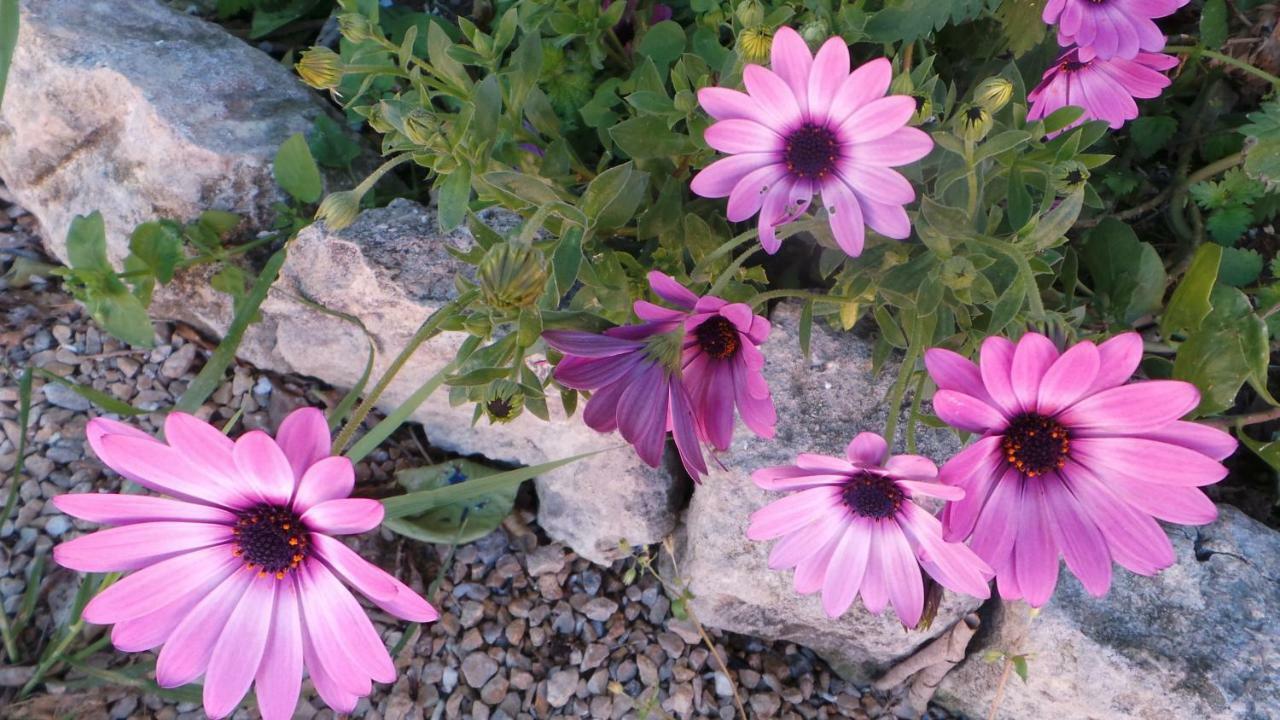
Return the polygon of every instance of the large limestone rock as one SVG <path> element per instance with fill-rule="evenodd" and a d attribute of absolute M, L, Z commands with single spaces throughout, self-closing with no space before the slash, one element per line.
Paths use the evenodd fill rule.
<path fill-rule="evenodd" d="M 1220 506 L 1220 520 L 1204 528 L 1169 528 L 1179 562 L 1152 579 L 1117 569 L 1111 592 L 1103 599 L 1091 598 L 1064 568 L 1055 596 L 1029 624 L 1025 604 L 997 605 L 989 637 L 976 639 L 969 657 L 945 679 L 937 701 L 974 717 L 987 716 L 1002 666 L 982 659 L 987 648 L 1029 654 L 1029 678 L 1025 684 L 1015 676 L 1007 683 L 999 718 L 1053 718 L 1057 720 L 1129 720 L 1212 719 L 1266 720 L 1280 717 L 1280 535 L 1230 506 Z"/>
<path fill-rule="evenodd" d="M 866 612 L 859 601 L 838 620 L 827 618 L 817 595 L 799 596 L 792 587 L 792 573 L 771 571 L 766 565 L 771 543 L 750 542 L 745 536 L 749 515 L 778 496 L 758 489 L 748 477 L 757 468 L 790 463 L 800 451 L 841 456 L 849 440 L 860 431 L 883 432 L 887 413 L 884 397 L 896 374 L 889 369 L 877 377 L 871 374 L 871 342 L 853 335 L 834 333 L 817 324 L 813 330 L 811 359 L 805 360 L 798 346 L 799 306 L 784 304 L 772 316 L 774 331 L 766 348 L 768 361 L 765 370 L 779 414 L 777 439 L 764 441 L 739 428 L 730 452 L 694 492 L 683 529 L 678 532 L 676 568 L 694 596 L 691 606 L 700 621 L 713 627 L 767 638 L 793 641 L 818 651 L 846 676 L 862 683 L 907 655 L 981 604 L 978 599 L 947 594 L 931 629 L 906 632 L 890 610 L 877 617 Z M 951 433 L 921 430 L 916 451 L 940 461 L 959 447 Z"/>
<path fill-rule="evenodd" d="M 108 233 L 109 257 L 117 264 L 127 253 L 128 234 L 138 223 L 162 217 L 189 221 L 207 208 L 244 214 L 253 226 L 261 226 L 278 194 L 270 164 L 281 143 L 293 133 L 307 130 L 324 108 L 319 99 L 280 64 L 213 25 L 152 0 L 20 0 L 20 32 L 0 116 L 0 175 L 21 204 L 39 219 L 49 252 L 66 261 L 65 236 L 73 216 L 101 210 Z"/>
<path fill-rule="evenodd" d="M 454 277 L 466 267 L 447 253 L 447 245 L 466 250 L 473 241 L 465 229 L 441 236 L 433 210 L 399 199 L 386 208 L 367 211 L 350 227 L 337 234 L 317 223 L 298 235 L 275 287 L 262 308 L 263 322 L 250 327 L 239 353 L 242 358 L 261 367 L 312 376 L 343 388 L 357 383 L 369 351 L 366 337 L 356 325 L 306 306 L 300 297 L 360 319 L 377 343 L 376 379 L 431 312 L 456 296 Z M 603 448 L 616 448 L 537 478 L 540 523 L 552 537 L 569 545 L 582 556 L 607 563 L 621 555 L 621 543 L 644 544 L 660 541 L 672 531 L 683 489 L 666 468 L 648 469 L 618 437 L 598 435 L 577 419 L 565 420 L 552 401 L 553 423 L 544 422 L 527 413 L 507 425 L 471 424 L 472 406 L 450 408 L 445 391 L 437 391 L 411 418 L 422 424 L 433 444 L 465 454 L 479 454 L 494 460 L 531 465 Z M 157 293 L 152 313 L 190 323 L 212 335 L 222 335 L 233 316 L 228 297 L 209 290 L 207 276 L 187 274 Z M 394 408 L 453 357 L 463 335 L 449 332 L 422 346 L 383 397 L 383 407 Z M 485 214 L 486 221 L 498 230 L 511 227 L 513 215 Z"/>

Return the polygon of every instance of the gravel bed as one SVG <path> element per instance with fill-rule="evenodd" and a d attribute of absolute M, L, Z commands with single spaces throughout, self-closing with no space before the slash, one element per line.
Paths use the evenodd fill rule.
<path fill-rule="evenodd" d="M 723 673 L 693 623 L 677 618 L 659 582 L 628 559 L 604 569 L 547 540 L 536 526 L 532 497 L 523 496 L 516 512 L 495 532 L 450 554 L 447 546 L 429 546 L 384 532 L 359 538 L 359 550 L 420 590 L 439 582 L 429 598 L 442 612 L 441 619 L 408 639 L 396 658 L 400 678 L 359 703 L 355 718 L 641 718 L 736 717 L 735 686 L 750 718 L 872 718 L 887 715 L 876 697 L 840 680 L 822 660 L 805 648 L 712 631 L 709 636 L 730 672 Z M 181 394 L 207 358 L 209 345 L 188 328 L 157 324 L 159 344 L 154 350 L 133 350 L 100 332 L 76 303 L 53 283 L 14 288 L 0 284 L 0 472 L 13 469 L 19 432 L 17 376 L 28 365 L 97 389 L 149 412 L 129 420 L 152 432 L 163 422 L 161 412 Z M 53 544 L 96 527 L 62 515 L 47 501 L 58 493 L 116 490 L 121 480 L 93 458 L 84 441 L 84 426 L 99 410 L 65 386 L 36 379 L 29 425 L 29 450 L 15 514 L 0 526 L 0 598 L 9 617 L 18 610 L 35 557 L 48 554 Z M 198 704 L 174 702 L 136 688 L 90 682 L 79 670 L 56 671 L 45 686 L 19 702 L 16 690 L 32 672 L 29 664 L 0 668 L 0 704 L 7 717 L 203 718 Z M 295 406 L 334 403 L 339 393 L 299 378 L 281 378 L 240 365 L 198 414 L 219 425 L 241 412 L 236 429 L 273 428 Z M 357 494 L 379 495 L 389 491 L 395 469 L 437 462 L 444 458 L 407 430 L 358 467 Z M 37 612 L 19 644 L 39 649 L 69 613 L 79 576 L 50 565 L 44 575 Z M 9 265 L 8 255 L 38 253 L 30 217 L 6 202 L 0 187 L 0 271 Z M 87 663 L 120 672 L 144 672 L 151 654 L 123 655 L 106 648 Z M 407 626 L 375 610 L 371 612 L 389 647 L 400 643 Z M 296 718 L 333 718 L 307 685 Z M 86 639 L 101 638 L 103 628 L 89 628 Z M 235 718 L 256 718 L 256 711 L 241 709 Z M 929 717 L 951 717 L 937 709 Z"/>

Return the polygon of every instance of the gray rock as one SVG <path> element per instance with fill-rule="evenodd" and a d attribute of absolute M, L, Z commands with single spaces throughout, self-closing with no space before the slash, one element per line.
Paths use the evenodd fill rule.
<path fill-rule="evenodd" d="M 46 400 L 51 404 L 69 410 L 80 412 L 87 411 L 91 405 L 87 399 L 78 394 L 72 389 L 59 383 L 50 382 L 43 385 L 43 393 Z"/>
<path fill-rule="evenodd" d="M 774 640 L 794 641 L 821 653 L 844 676 L 862 682 L 911 652 L 981 604 L 979 599 L 947 593 L 931 628 L 906 633 L 890 608 L 878 617 L 866 612 L 859 599 L 842 617 L 832 620 L 825 615 L 818 595 L 800 596 L 794 591 L 792 573 L 771 571 L 766 564 L 771 543 L 750 542 L 744 535 L 750 514 L 778 496 L 756 488 L 748 476 L 757 468 L 791 463 L 801 451 L 841 455 L 849 440 L 860 431 L 883 432 L 886 411 L 882 399 L 896 374 L 890 366 L 878 377 L 871 376 L 871 342 L 850 334 L 838 334 L 817 323 L 813 328 L 810 361 L 804 358 L 798 347 L 799 307 L 784 303 L 772 316 L 774 331 L 768 343 L 765 371 L 779 415 L 777 439 L 762 440 L 740 428 L 729 451 L 694 493 L 686 518 L 686 525 L 678 534 L 678 567 L 694 598 L 689 605 L 704 625 Z M 959 446 L 950 433 L 920 429 L 917 452 L 941 461 Z"/>
<path fill-rule="evenodd" d="M 155 0 L 112 2 L 101 0 L 21 0 L 19 34 L 0 120 L 0 176 L 21 204 L 39 220 L 47 249 L 65 262 L 65 237 L 73 216 L 101 210 L 108 233 L 108 257 L 118 265 L 127 252 L 129 234 L 137 224 L 163 216 L 188 221 L 209 208 L 238 212 L 256 226 L 265 225 L 272 203 L 282 198 L 272 175 L 272 160 L 281 143 L 293 133 L 306 131 L 325 110 L 317 95 L 296 80 L 285 66 L 207 22 L 170 9 Z"/>
<path fill-rule="evenodd" d="M 182 378 L 191 368 L 196 358 L 197 346 L 188 342 L 167 358 L 161 365 L 160 374 L 164 377 L 171 380 Z"/>
<path fill-rule="evenodd" d="M 482 688 L 485 684 L 498 671 L 498 665 L 493 659 L 483 652 L 477 651 L 468 655 L 462 662 L 462 674 L 468 686 L 477 689 Z"/>
<path fill-rule="evenodd" d="M 553 707 L 559 708 L 565 706 L 573 697 L 576 692 L 579 679 L 579 672 L 575 669 L 568 669 L 554 672 L 547 681 L 547 702 Z"/>
<path fill-rule="evenodd" d="M 238 353 L 258 367 L 319 378 L 342 388 L 357 383 L 368 357 L 368 342 L 360 329 L 347 321 L 317 311 L 293 299 L 300 296 L 361 319 L 379 347 L 373 376 L 377 378 L 431 312 L 456 296 L 455 278 L 465 268 L 445 250 L 448 245 L 465 251 L 474 242 L 465 228 L 442 236 L 433 210 L 398 199 L 385 208 L 367 211 L 342 232 L 334 233 L 321 224 L 309 227 L 297 237 L 274 292 L 262 306 L 263 321 L 250 327 Z M 640 545 L 659 541 L 672 531 L 682 491 L 666 468 L 648 468 L 616 437 L 596 434 L 576 419 L 566 422 L 557 402 L 552 402 L 552 423 L 542 421 L 527 412 L 508 425 L 471 424 L 471 407 L 451 407 L 446 392 L 436 392 L 413 414 L 434 445 L 466 454 L 480 454 L 494 460 L 530 465 L 609 447 L 617 447 L 535 479 L 539 498 L 539 522 L 548 534 L 594 562 L 607 563 L 621 556 L 621 542 Z M 228 297 L 209 289 L 207 272 L 192 272 L 159 289 L 151 309 L 161 317 L 184 321 L 208 333 L 219 336 L 231 322 L 232 310 Z M 383 396 L 383 408 L 394 408 L 410 396 L 424 380 L 451 361 L 464 336 L 447 332 L 422 346 Z M 512 215 L 484 213 L 486 221 L 501 230 L 512 226 Z"/>
<path fill-rule="evenodd" d="M 994 630 L 970 648 L 970 656 L 945 678 L 937 700 L 948 707 L 976 717 L 988 713 L 1003 664 L 982 658 L 987 649 L 1029 655 L 1027 683 L 1014 678 L 1007 683 L 1000 707 L 1001 718 L 1050 717 L 1062 720 L 1201 718 L 1259 720 L 1280 717 L 1280 534 L 1233 508 L 1219 505 L 1220 520 L 1203 528 L 1169 527 L 1179 562 L 1153 578 L 1141 577 L 1116 567 L 1111 591 L 1103 598 L 1092 598 L 1063 567 L 1054 597 L 1028 625 L 1027 607 L 1020 603 L 998 605 L 989 624 Z"/>

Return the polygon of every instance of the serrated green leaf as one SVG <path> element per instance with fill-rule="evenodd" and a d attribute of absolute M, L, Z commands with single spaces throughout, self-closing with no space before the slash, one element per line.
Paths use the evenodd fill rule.
<path fill-rule="evenodd" d="M 345 169 L 350 168 L 352 163 L 361 153 L 360 145 L 351 138 L 341 125 L 325 114 L 320 114 L 316 118 L 310 131 L 307 135 L 308 146 L 313 156 L 318 164 L 330 168 Z"/>
<path fill-rule="evenodd" d="M 1248 249 L 1224 248 L 1223 254 L 1219 270 L 1218 282 L 1234 287 L 1242 287 L 1250 285 L 1257 281 L 1261 275 L 1264 262 L 1262 257 L 1256 250 Z"/>
<path fill-rule="evenodd" d="M 1015 57 L 1019 57 L 1039 45 L 1045 38 L 1048 28 L 1042 19 L 1043 10 L 1046 0 L 1003 0 L 996 12 L 996 16 L 1001 24 L 1006 44 Z"/>
<path fill-rule="evenodd" d="M 313 203 L 318 201 L 323 191 L 323 181 L 319 170 L 302 133 L 295 133 L 282 144 L 275 157 L 273 168 L 276 181 L 290 196 L 304 203 Z"/>
<path fill-rule="evenodd" d="M 948 25 L 962 23 L 976 18 L 989 4 L 987 0 L 890 0 L 884 9 L 872 15 L 866 24 L 865 33 L 877 42 L 912 42 Z"/>
<path fill-rule="evenodd" d="M 1233 246 L 1254 223 L 1253 215 L 1249 208 L 1241 206 L 1234 206 L 1215 211 L 1209 215 L 1205 222 L 1205 227 L 1214 242 L 1227 247 Z"/>
<path fill-rule="evenodd" d="M 1143 116 L 1132 121 L 1129 126 L 1129 135 L 1141 158 L 1148 158 L 1165 148 L 1178 130 L 1178 121 L 1170 116 Z"/>

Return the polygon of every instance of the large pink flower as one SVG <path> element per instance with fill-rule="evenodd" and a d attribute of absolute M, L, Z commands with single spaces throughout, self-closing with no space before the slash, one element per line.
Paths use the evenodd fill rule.
<path fill-rule="evenodd" d="M 85 428 L 89 443 L 103 463 L 141 486 L 170 497 L 124 494 L 59 495 L 52 501 L 62 511 L 82 519 L 117 526 L 62 543 L 53 550 L 57 563 L 84 572 L 134 571 L 98 594 L 83 610 L 86 622 L 113 625 L 111 640 L 121 651 L 136 652 L 160 647 L 155 679 L 163 687 L 178 687 L 202 677 L 205 713 L 216 719 L 231 714 L 254 684 L 260 712 L 266 720 L 292 718 L 305 667 L 322 699 L 337 712 L 352 712 L 359 698 L 371 693 L 371 681 L 393 683 L 397 674 L 382 640 L 344 581 L 388 613 L 411 621 L 434 621 L 438 612 L 402 582 L 364 560 L 333 536 L 365 532 L 378 526 L 384 514 L 377 500 L 349 498 L 355 478 L 349 459 L 330 456 L 330 435 L 322 412 L 302 408 L 285 419 L 275 438 L 254 430 L 233 441 L 195 417 L 174 411 L 165 419 L 166 443 L 118 422 L 97 418 Z"/>
<path fill-rule="evenodd" d="M 1042 81 L 1028 96 L 1031 105 L 1027 120 L 1041 119 L 1064 107 L 1077 106 L 1086 110 L 1074 126 L 1089 120 L 1105 120 L 1114 130 L 1122 126 L 1139 115 L 1135 98 L 1156 98 L 1171 82 L 1162 72 L 1178 65 L 1178 59 L 1167 54 L 1140 52 L 1134 59 L 1083 60 L 1079 49 L 1072 49 L 1063 54 L 1044 74 Z"/>
<path fill-rule="evenodd" d="M 1187 4 L 1190 0 L 1049 0 L 1043 12 L 1043 21 L 1048 24 L 1058 23 L 1058 43 L 1064 47 L 1079 45 L 1082 59 L 1134 58 L 1140 51 L 1157 52 L 1165 47 L 1165 37 L 1153 19 L 1171 15 Z"/>
<path fill-rule="evenodd" d="M 685 470 L 697 481 L 708 471 L 699 441 L 709 442 L 722 451 L 730 445 L 735 405 L 747 426 L 761 436 L 772 437 L 776 415 L 762 371 L 764 359 L 756 347 L 766 339 L 771 328 L 767 320 L 753 314 L 748 306 L 714 297 L 699 297 L 662 272 L 649 273 L 650 286 L 659 297 L 681 308 L 677 310 L 640 300 L 633 306 L 642 323 L 610 329 L 599 335 L 577 331 L 549 331 L 542 334 L 548 344 L 566 354 L 553 372 L 557 381 L 569 388 L 594 391 L 582 415 L 588 426 L 600 432 L 619 430 L 644 462 L 655 467 L 660 464 L 667 431 L 672 431 Z"/>
<path fill-rule="evenodd" d="M 1199 395 L 1193 384 L 1158 379 L 1127 384 L 1142 358 L 1142 339 L 1135 333 L 1125 333 L 1103 343 L 1079 342 L 1063 353 L 1045 336 L 1029 332 L 1017 344 L 995 336 L 983 342 L 979 366 L 947 349 L 928 350 L 925 365 L 939 388 L 932 402 L 939 417 L 957 428 L 980 435 L 978 441 L 949 460 L 941 470 L 941 482 L 963 488 L 966 496 L 943 511 L 945 538 L 958 541 L 971 536 L 970 547 L 996 570 L 1000 595 L 1041 606 L 1049 599 L 1057 583 L 1060 555 L 1088 592 L 1101 597 L 1110 588 L 1112 560 L 1138 574 L 1151 575 L 1175 562 L 1172 544 L 1155 520 L 1202 525 L 1216 518 L 1216 506 L 1197 488 L 1221 480 L 1228 472 L 1219 461 L 1234 452 L 1236 440 L 1215 428 L 1179 419 L 1198 405 Z"/>
<path fill-rule="evenodd" d="M 942 585 L 954 591 L 989 598 L 992 569 L 963 544 L 943 541 L 940 521 L 911 501 L 916 495 L 956 500 L 964 496 L 960 489 L 935 483 L 938 468 L 927 458 L 911 455 L 890 456 L 886 442 L 875 433 L 861 433 L 847 446 L 846 459 L 804 454 L 798 456 L 795 465 L 761 469 L 752 474 L 754 482 L 763 489 L 792 493 L 753 513 L 746 536 L 753 540 L 782 539 L 772 549 L 768 563 L 773 570 L 795 567 L 794 584 L 798 593 L 822 592 L 823 610 L 833 618 L 845 612 L 859 592 L 868 611 L 879 614 L 890 601 L 903 624 L 913 628 L 921 618 L 924 596 L 921 567 Z"/>
<path fill-rule="evenodd" d="M 785 26 L 776 33 L 772 46 L 771 69 L 748 64 L 742 73 L 748 93 L 720 87 L 703 88 L 698 95 L 702 107 L 717 120 L 704 134 L 709 146 L 731 155 L 706 167 L 692 181 L 691 190 L 705 197 L 728 197 L 727 218 L 737 223 L 759 213 L 759 238 L 766 252 L 773 253 L 781 246 L 775 228 L 805 213 L 815 192 L 821 194 L 837 244 L 850 256 L 862 253 L 866 225 L 889 238 L 906 239 L 912 227 L 903 206 L 917 196 L 910 182 L 891 168 L 915 162 L 929 153 L 934 143 L 925 132 L 906 126 L 917 108 L 911 96 L 885 96 L 892 78 L 892 67 L 886 59 L 873 60 L 851 73 L 848 48 L 840 37 L 829 38 L 814 58 L 798 33 Z"/>

